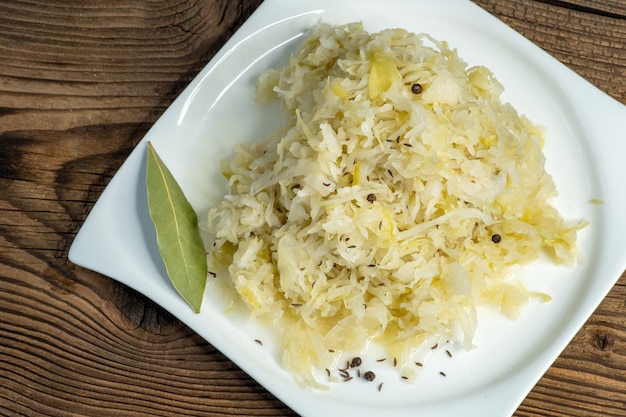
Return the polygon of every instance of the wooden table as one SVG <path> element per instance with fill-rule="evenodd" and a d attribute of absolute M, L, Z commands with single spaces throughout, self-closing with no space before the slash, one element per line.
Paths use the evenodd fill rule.
<path fill-rule="evenodd" d="M 143 0 L 84 1 L 3 0 L 0 4 L 0 387 L 0 414 L 9 416 L 244 415 L 294 415 L 289 409 L 178 320 L 141 295 L 104 276 L 72 265 L 67 259 L 68 248 L 95 201 L 128 154 L 167 107 L 262 0 L 227 1 Z M 519 408 L 515 416 L 626 416 L 626 279 L 624 275 L 605 300 Z M 582 1 L 476 0 L 477 4 L 490 11 L 617 100 L 626 103 L 626 0 Z"/>

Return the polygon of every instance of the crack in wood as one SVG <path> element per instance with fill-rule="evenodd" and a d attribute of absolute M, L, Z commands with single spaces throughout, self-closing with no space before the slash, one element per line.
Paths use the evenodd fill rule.
<path fill-rule="evenodd" d="M 613 12 L 609 10 L 600 9 L 591 5 L 586 5 L 572 2 L 568 1 L 558 0 L 535 0 L 537 2 L 568 9 L 591 14 L 606 17 L 618 19 L 626 19 L 626 13 L 619 13 Z"/>

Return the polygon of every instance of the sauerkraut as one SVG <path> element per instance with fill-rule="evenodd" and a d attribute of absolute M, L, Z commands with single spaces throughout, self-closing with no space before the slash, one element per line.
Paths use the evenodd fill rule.
<path fill-rule="evenodd" d="M 259 80 L 259 97 L 275 96 L 281 101 L 287 121 L 282 129 L 259 142 L 237 146 L 234 158 L 223 162 L 222 169 L 230 191 L 209 214 L 208 225 L 215 237 L 212 262 L 226 266 L 236 290 L 255 318 L 269 321 L 280 333 L 284 365 L 305 383 L 317 385 L 313 369 L 331 368 L 343 351 L 363 351 L 371 341 L 380 344 L 400 367 L 409 368 L 421 350 L 449 342 L 470 349 L 477 324 L 477 307 L 490 306 L 513 318 L 532 295 L 511 274 L 512 267 L 527 264 L 547 252 L 555 262 L 571 265 L 575 262 L 576 233 L 582 224 L 565 221 L 549 201 L 557 194 L 552 178 L 544 169 L 543 130 L 500 99 L 503 88 L 485 66 L 470 67 L 446 44 L 427 35 L 392 29 L 370 34 L 358 22 L 340 26 L 319 24 L 285 68 L 267 71 Z"/>

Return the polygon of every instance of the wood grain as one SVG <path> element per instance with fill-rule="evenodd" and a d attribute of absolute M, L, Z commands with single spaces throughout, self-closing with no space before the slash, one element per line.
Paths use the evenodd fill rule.
<path fill-rule="evenodd" d="M 211 415 L 288 416 L 294 413 L 183 324 L 143 296 L 106 277 L 68 263 L 67 250 L 95 201 L 129 153 L 159 116 L 262 1 L 121 0 L 93 2 L 74 0 L 7 0 L 0 3 L 0 387 L 0 416 L 142 416 Z M 626 279 L 624 275 L 590 319 L 518 409 L 515 416 L 626 416 Z M 626 103 L 626 0 L 585 1 L 475 0 L 477 4 L 498 17 L 617 100 Z"/>

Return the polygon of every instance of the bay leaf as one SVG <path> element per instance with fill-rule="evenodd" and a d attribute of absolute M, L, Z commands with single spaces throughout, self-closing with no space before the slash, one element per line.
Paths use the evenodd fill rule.
<path fill-rule="evenodd" d="M 200 312 L 208 272 L 207 261 L 204 246 L 200 236 L 196 214 L 177 181 L 159 156 L 150 142 L 148 142 L 146 173 L 147 196 L 149 212 L 156 231 L 157 242 L 160 254 L 165 266 L 170 280 L 177 291 L 196 313 Z"/>

